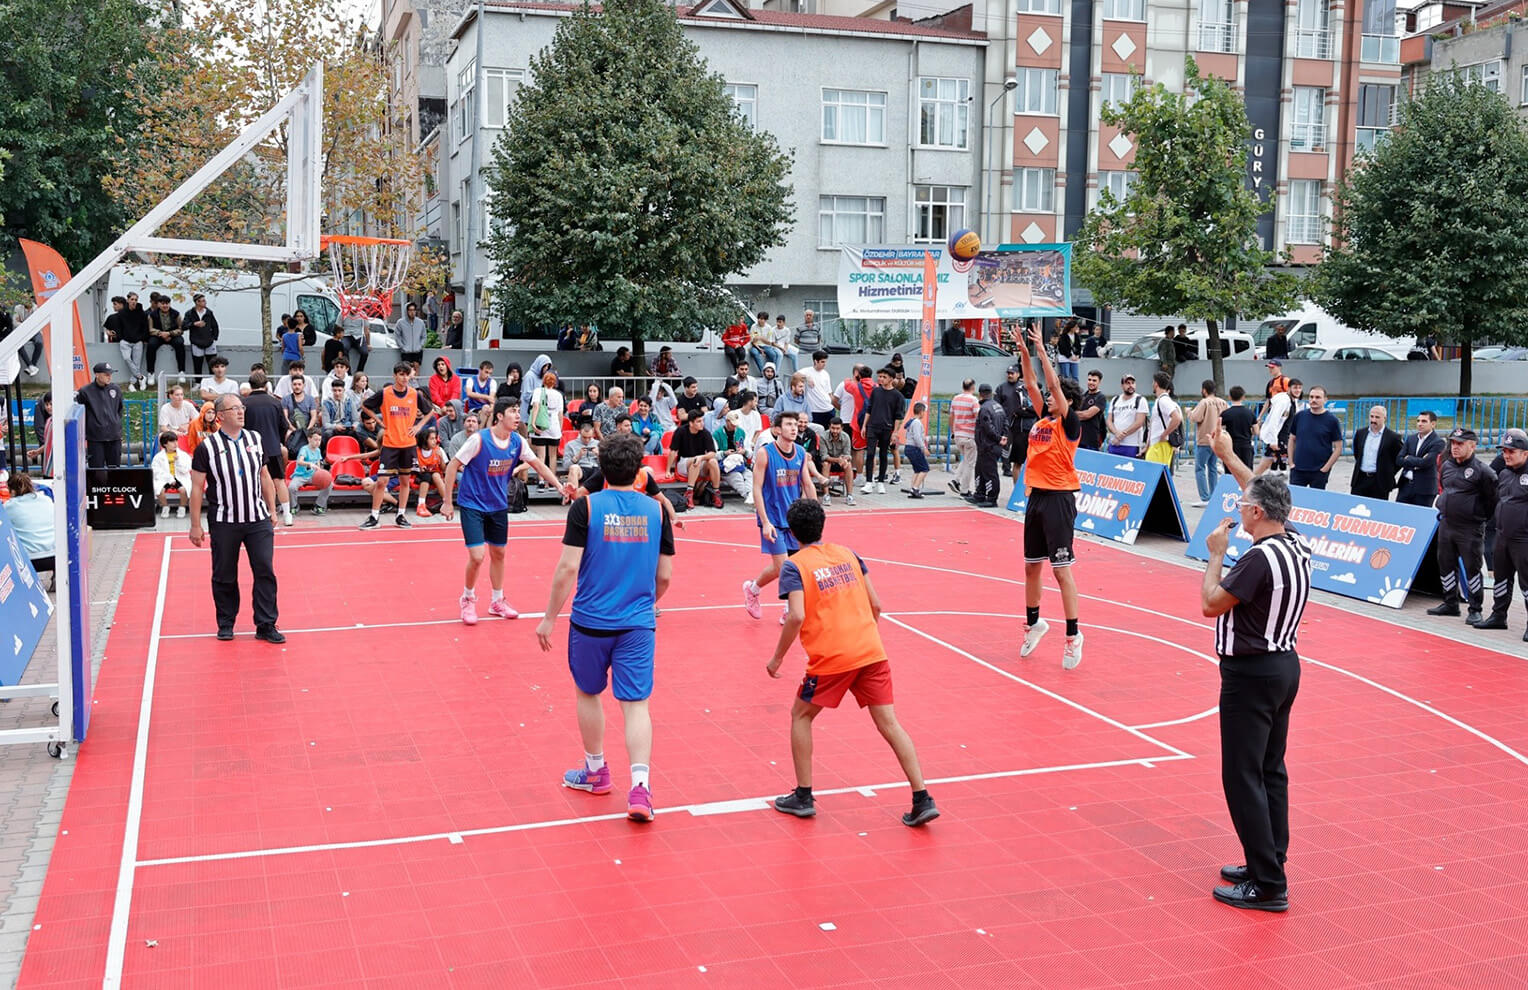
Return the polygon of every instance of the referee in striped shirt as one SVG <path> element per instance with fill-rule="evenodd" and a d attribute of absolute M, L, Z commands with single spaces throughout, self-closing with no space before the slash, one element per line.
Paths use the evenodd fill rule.
<path fill-rule="evenodd" d="M 1287 524 L 1292 502 L 1289 486 L 1282 474 L 1270 473 L 1255 477 L 1233 451 L 1230 435 L 1219 429 L 1211 437 L 1212 448 L 1243 489 L 1237 503 L 1240 528 L 1251 534 L 1253 544 L 1223 577 L 1221 570 L 1233 524 L 1229 518 L 1207 536 L 1208 559 L 1201 590 L 1202 613 L 1216 619 L 1215 634 L 1221 680 L 1219 707 L 1223 787 L 1232 823 L 1244 849 L 1245 865 L 1223 866 L 1219 874 L 1231 885 L 1215 887 L 1214 898 L 1233 907 L 1279 912 L 1288 910 L 1285 864 L 1289 839 L 1288 778 L 1284 762 L 1291 710 L 1300 681 L 1300 662 L 1296 652 L 1297 630 L 1311 590 L 1311 551 Z"/>
<path fill-rule="evenodd" d="M 240 603 L 238 565 L 241 546 L 247 552 L 253 579 L 252 599 L 257 638 L 272 643 L 283 643 L 286 637 L 277 630 L 277 583 L 273 567 L 275 486 L 267 468 L 260 435 L 244 428 L 245 405 L 238 394 L 222 394 L 215 400 L 220 429 L 206 436 L 193 455 L 189 537 L 194 546 L 202 546 L 201 506 L 204 494 L 210 502 L 209 523 L 212 557 L 212 585 L 219 640 L 231 641 Z"/>

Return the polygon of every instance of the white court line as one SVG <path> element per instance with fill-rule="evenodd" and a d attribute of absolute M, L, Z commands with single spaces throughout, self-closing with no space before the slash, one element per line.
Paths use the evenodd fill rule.
<path fill-rule="evenodd" d="M 442 543 L 462 544 L 462 536 L 458 533 L 451 537 L 420 537 L 393 539 L 363 540 L 351 542 L 336 541 L 332 542 L 298 544 L 276 543 L 275 548 L 281 551 L 305 549 L 366 549 L 379 546 L 398 545 L 416 545 Z M 560 538 L 561 532 L 522 536 L 509 536 L 508 541 L 524 541 L 554 539 Z M 206 548 L 188 547 L 176 547 L 171 552 L 207 554 Z"/>
<path fill-rule="evenodd" d="M 140 867 L 152 867 L 400 845 L 478 836 L 497 835 L 625 819 L 624 812 L 599 815 L 376 839 L 195 855 L 141 861 Z M 928 779 L 926 785 L 939 785 L 1128 766 L 1152 767 L 1161 763 L 1194 758 L 1186 754 L 1181 754 L 990 772 Z M 699 817 L 770 809 L 772 795 L 658 808 L 660 814 L 686 813 Z M 814 791 L 816 796 L 831 796 L 907 788 L 909 783 L 905 780 Z"/>
<path fill-rule="evenodd" d="M 144 676 L 143 685 L 118 879 L 111 921 L 103 984 L 103 988 L 114 988 L 120 985 L 125 954 L 125 946 L 137 859 L 143 801 L 149 734 L 158 656 L 167 590 L 172 537 L 164 539 L 157 595 Z"/>
<path fill-rule="evenodd" d="M 1088 629 L 1096 629 L 1148 640 L 1204 660 L 1218 668 L 1219 662 L 1217 658 L 1190 648 L 1179 643 L 1137 631 L 1089 624 Z M 893 615 L 908 616 L 964 616 L 1009 619 L 1014 617 L 1006 613 L 937 610 L 939 611 L 898 611 L 894 613 L 882 613 L 889 618 Z M 1140 730 L 1178 725 L 1196 721 L 1217 713 L 1218 705 L 1201 713 L 1183 718 L 1132 726 Z"/>
<path fill-rule="evenodd" d="M 352 632 L 376 629 L 423 627 L 463 624 L 459 618 L 403 621 L 387 623 L 355 623 L 347 625 L 281 630 L 286 635 L 337 632 Z M 664 614 L 742 608 L 739 603 L 690 606 L 659 606 Z M 480 617 L 480 621 L 509 622 L 542 618 L 545 612 L 521 612 L 516 620 L 504 620 L 491 615 Z M 208 633 L 163 634 L 160 639 L 167 640 L 204 639 L 213 638 L 214 634 Z M 253 631 L 235 634 L 241 638 L 253 638 Z M 568 618 L 570 613 L 559 613 L 559 618 Z"/>
<path fill-rule="evenodd" d="M 1194 759 L 1191 754 L 1154 738 L 1139 730 L 1023 678 L 896 618 L 888 613 L 882 613 L 882 617 L 893 623 L 958 655 L 966 658 L 1000 675 L 1079 711 L 1169 752 L 1182 759 Z"/>

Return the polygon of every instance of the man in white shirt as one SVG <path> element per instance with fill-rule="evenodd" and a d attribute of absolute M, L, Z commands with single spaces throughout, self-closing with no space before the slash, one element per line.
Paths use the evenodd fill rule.
<path fill-rule="evenodd" d="M 1121 391 L 1110 403 L 1108 409 L 1108 436 L 1107 451 L 1114 455 L 1132 458 L 1140 456 L 1145 440 L 1145 426 L 1150 406 L 1144 397 L 1137 394 L 1134 375 L 1125 374 L 1121 381 Z"/>
<path fill-rule="evenodd" d="M 301 378 L 304 382 L 306 396 L 320 397 L 324 394 L 317 389 L 317 384 L 313 378 L 305 374 L 305 361 L 295 361 L 290 364 L 286 374 L 273 377 L 272 394 L 279 398 L 289 397 L 293 392 L 292 384 L 293 378 Z"/>
<path fill-rule="evenodd" d="M 1174 463 L 1176 450 L 1169 441 L 1170 434 L 1182 425 L 1183 417 L 1181 408 L 1172 397 L 1172 377 L 1165 372 L 1159 371 L 1152 376 L 1155 398 L 1148 426 L 1147 460 L 1167 465 L 1171 469 Z"/>
<path fill-rule="evenodd" d="M 212 358 L 209 366 L 212 373 L 210 377 L 203 379 L 199 385 L 199 394 L 203 401 L 216 401 L 219 395 L 239 395 L 239 383 L 227 377 L 228 360 L 221 356 Z"/>
<path fill-rule="evenodd" d="M 817 350 L 812 355 L 812 367 L 802 372 L 807 378 L 807 409 L 813 423 L 827 429 L 834 417 L 833 389 L 830 374 L 827 369 L 828 353 L 823 350 Z"/>
<path fill-rule="evenodd" d="M 329 373 L 321 384 L 319 394 L 325 397 L 330 396 L 332 384 L 336 381 L 342 382 L 344 390 L 348 393 L 351 387 L 352 379 L 348 362 L 345 358 L 341 357 L 336 360 Z"/>
<path fill-rule="evenodd" d="M 198 409 L 184 398 L 184 387 L 175 383 L 168 388 L 169 401 L 161 407 L 159 418 L 160 432 L 174 432 L 178 438 L 186 435 L 192 422 L 198 414 Z"/>

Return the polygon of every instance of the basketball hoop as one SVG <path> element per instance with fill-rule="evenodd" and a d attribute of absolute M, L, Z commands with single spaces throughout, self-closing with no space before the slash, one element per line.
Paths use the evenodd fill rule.
<path fill-rule="evenodd" d="M 322 238 L 321 244 L 328 252 L 331 265 L 331 280 L 338 299 L 342 317 L 360 316 L 385 320 L 392 313 L 393 296 L 405 278 L 412 254 L 412 242 L 407 240 L 357 236 L 332 236 Z"/>

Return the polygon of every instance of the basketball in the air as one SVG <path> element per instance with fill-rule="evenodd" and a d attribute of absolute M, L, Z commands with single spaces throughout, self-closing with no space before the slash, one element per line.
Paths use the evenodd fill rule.
<path fill-rule="evenodd" d="M 950 238 L 948 244 L 948 249 L 952 257 L 958 261 L 967 262 L 975 259 L 981 250 L 981 243 L 979 235 L 970 229 L 962 229 L 955 232 Z"/>

